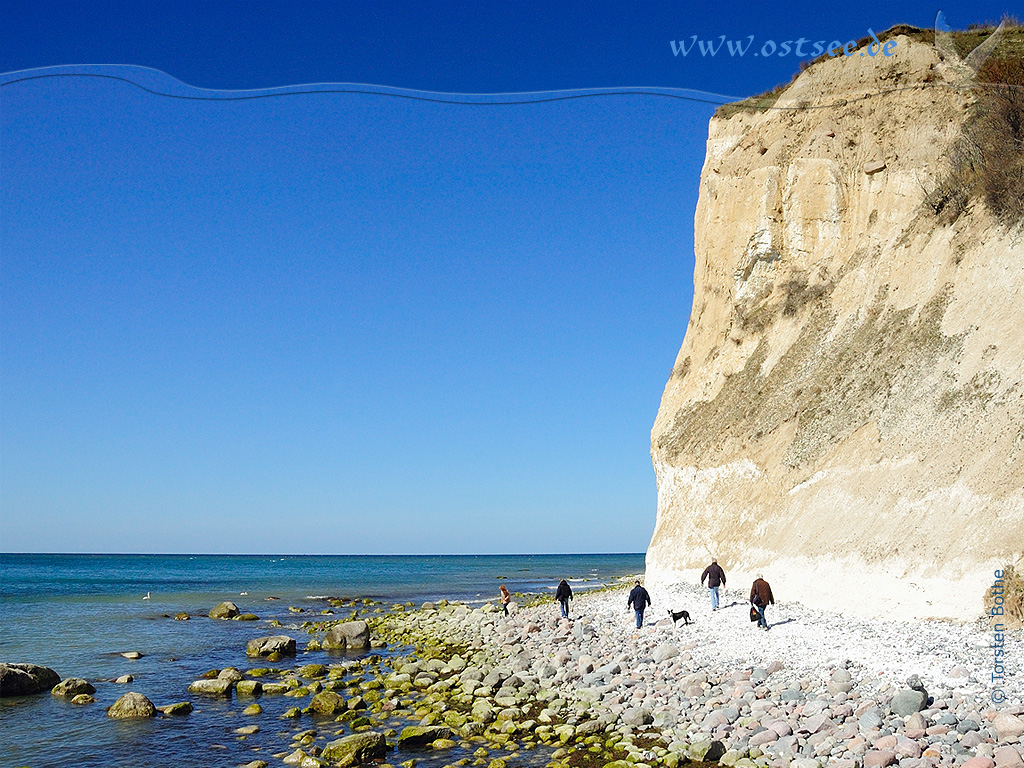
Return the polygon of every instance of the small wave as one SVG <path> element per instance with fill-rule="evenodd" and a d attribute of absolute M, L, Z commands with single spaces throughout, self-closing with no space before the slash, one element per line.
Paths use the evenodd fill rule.
<path fill-rule="evenodd" d="M 330 595 L 307 595 L 302 599 L 313 600 L 326 600 L 330 599 Z"/>

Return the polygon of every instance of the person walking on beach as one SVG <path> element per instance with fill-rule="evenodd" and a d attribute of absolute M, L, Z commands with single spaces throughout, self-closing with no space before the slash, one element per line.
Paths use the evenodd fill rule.
<path fill-rule="evenodd" d="M 562 617 L 569 618 L 569 602 L 573 597 L 571 588 L 565 579 L 562 579 L 558 585 L 556 592 L 556 599 L 560 604 Z"/>
<path fill-rule="evenodd" d="M 701 576 L 701 585 L 707 579 L 711 598 L 712 610 L 717 611 L 719 604 L 719 586 L 724 587 L 726 584 L 726 577 L 724 571 L 717 563 L 717 559 L 713 558 L 711 563 L 703 572 Z"/>
<path fill-rule="evenodd" d="M 770 585 L 759 573 L 752 586 L 750 594 L 750 601 L 758 613 L 758 628 L 766 631 L 769 629 L 765 616 L 765 610 L 768 605 L 775 602 Z"/>
<path fill-rule="evenodd" d="M 627 607 L 633 607 L 635 612 L 636 620 L 636 626 L 638 629 L 642 627 L 644 612 L 646 607 L 652 604 L 650 597 L 648 593 L 641 584 L 640 581 L 636 581 L 634 587 L 629 596 Z"/>
<path fill-rule="evenodd" d="M 511 601 L 511 594 L 505 585 L 500 585 L 500 598 L 503 608 L 504 616 L 509 616 L 508 606 Z"/>

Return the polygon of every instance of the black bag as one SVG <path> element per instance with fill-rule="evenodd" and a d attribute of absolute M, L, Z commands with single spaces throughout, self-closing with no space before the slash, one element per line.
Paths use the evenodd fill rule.
<path fill-rule="evenodd" d="M 755 622 L 759 621 L 760 615 L 756 607 L 752 606 L 750 610 L 750 621 Z"/>

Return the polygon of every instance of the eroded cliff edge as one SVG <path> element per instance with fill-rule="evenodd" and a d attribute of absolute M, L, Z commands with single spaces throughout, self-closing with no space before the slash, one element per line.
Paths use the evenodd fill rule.
<path fill-rule="evenodd" d="M 934 196 L 977 97 L 975 89 L 962 87 L 964 72 L 929 43 L 898 35 L 894 56 L 855 56 L 820 61 L 801 73 L 769 110 L 722 111 L 711 120 L 695 222 L 695 279 L 693 312 L 652 432 L 652 457 L 658 481 L 657 523 L 647 555 L 647 577 L 652 584 L 695 579 L 714 555 L 739 587 L 762 570 L 780 598 L 812 605 L 903 617 L 947 616 L 966 621 L 981 615 L 983 594 L 998 566 L 1021 559 L 1024 540 L 1024 234 L 1019 223 L 1001 221 L 980 201 L 953 218 L 937 214 Z"/>

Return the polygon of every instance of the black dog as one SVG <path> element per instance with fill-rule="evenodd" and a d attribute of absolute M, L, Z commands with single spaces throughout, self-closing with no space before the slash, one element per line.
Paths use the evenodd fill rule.
<path fill-rule="evenodd" d="M 679 612 L 675 612 L 671 610 L 667 611 L 675 624 L 681 619 L 684 621 L 684 625 L 688 625 L 690 622 L 690 616 L 688 612 L 684 610 Z"/>

